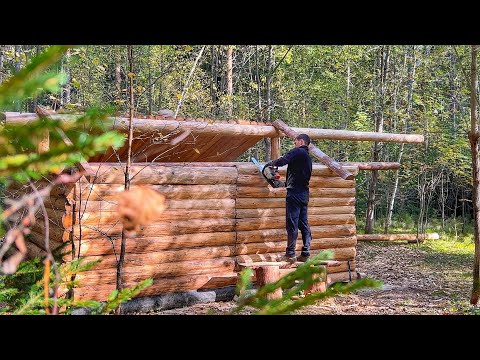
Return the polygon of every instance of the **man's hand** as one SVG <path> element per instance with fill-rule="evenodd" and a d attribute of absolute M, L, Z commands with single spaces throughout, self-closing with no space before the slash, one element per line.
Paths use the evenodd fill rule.
<path fill-rule="evenodd" d="M 274 165 L 274 161 L 273 160 L 266 163 L 267 168 L 268 167 L 273 167 Z"/>

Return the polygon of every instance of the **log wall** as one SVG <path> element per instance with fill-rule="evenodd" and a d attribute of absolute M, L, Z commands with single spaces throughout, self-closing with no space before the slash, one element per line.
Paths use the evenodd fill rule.
<path fill-rule="evenodd" d="M 214 288 L 236 284 L 237 262 L 274 261 L 285 252 L 287 238 L 285 228 L 285 203 L 286 189 L 272 189 L 252 163 L 210 163 L 180 164 L 158 163 L 146 166 L 134 165 L 132 186 L 147 184 L 167 197 L 167 208 L 154 222 L 141 228 L 136 237 L 127 239 L 124 272 L 124 286 L 131 286 L 148 277 L 153 277 L 153 285 L 144 290 L 139 296 L 182 291 Z M 75 292 L 75 299 L 105 300 L 116 285 L 116 262 L 119 256 L 122 226 L 116 213 L 116 195 L 123 191 L 124 174 L 121 165 L 90 163 L 97 176 L 88 180 L 83 178 L 75 184 L 54 190 L 45 205 L 52 216 L 50 220 L 50 233 L 55 245 L 69 240 L 73 246 L 63 260 L 69 261 L 80 256 L 88 260 L 102 260 L 94 269 L 76 275 L 79 285 Z M 309 221 L 312 232 L 312 254 L 328 249 L 334 252 L 334 259 L 342 262 L 342 266 L 332 267 L 329 272 L 355 271 L 356 240 L 355 209 L 355 180 L 343 180 L 325 166 L 314 164 L 310 186 Z M 38 222 L 33 229 L 37 245 L 44 230 L 44 222 Z M 300 232 L 296 247 L 299 253 L 302 245 Z M 346 166 L 354 174 L 358 173 L 357 166 Z M 279 171 L 284 180 L 286 167 Z"/>

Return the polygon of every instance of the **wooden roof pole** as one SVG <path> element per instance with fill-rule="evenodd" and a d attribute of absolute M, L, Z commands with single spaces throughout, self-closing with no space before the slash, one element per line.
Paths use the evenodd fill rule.
<path fill-rule="evenodd" d="M 311 143 L 308 147 L 311 154 L 318 159 L 321 163 L 325 165 L 331 170 L 340 176 L 343 180 L 349 180 L 354 179 L 354 175 L 345 169 L 337 162 L 324 153 L 314 145 Z M 282 121 L 280 120 L 275 120 L 272 124 L 275 128 L 282 131 L 287 136 L 290 138 L 295 139 L 299 133 L 296 132 Z"/>
<path fill-rule="evenodd" d="M 159 119 L 141 119 L 137 118 L 133 119 L 134 131 L 150 133 L 154 131 L 159 131 L 164 133 L 182 129 L 190 129 L 194 135 L 200 134 L 205 135 L 241 136 L 272 137 L 278 136 L 278 132 L 276 128 L 270 125 L 265 124 L 249 125 L 230 123 L 221 123 L 213 121 L 182 121 L 171 119 L 157 120 Z M 419 134 L 398 134 L 371 132 L 353 131 L 329 129 L 305 128 L 293 128 L 295 132 L 308 134 L 311 139 L 362 141 L 389 142 L 404 143 L 424 143 L 424 136 Z M 38 115 L 30 113 L 6 112 L 0 114 L 0 121 L 6 123 L 14 123 L 21 124 L 36 120 Z M 111 117 L 105 122 L 106 128 L 126 132 L 128 128 L 128 119 L 120 117 Z M 80 115 L 64 114 L 51 114 L 51 118 L 66 121 L 76 120 Z M 5 120 L 1 120 L 4 114 Z"/>

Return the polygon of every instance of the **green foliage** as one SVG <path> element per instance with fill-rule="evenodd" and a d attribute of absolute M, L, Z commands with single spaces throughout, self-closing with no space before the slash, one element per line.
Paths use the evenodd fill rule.
<path fill-rule="evenodd" d="M 367 278 L 354 281 L 347 284 L 335 284 L 327 289 L 325 292 L 317 292 L 309 294 L 302 298 L 298 299 L 293 299 L 294 296 L 308 289 L 315 283 L 321 281 L 325 273 L 325 267 L 319 265 L 326 260 L 331 259 L 334 254 L 330 251 L 322 251 L 298 267 L 292 272 L 284 276 L 277 281 L 266 285 L 254 292 L 246 290 L 251 287 L 251 280 L 252 270 L 248 268 L 242 271 L 237 286 L 237 294 L 239 294 L 238 305 L 231 313 L 235 313 L 240 311 L 247 306 L 257 309 L 256 314 L 287 314 L 304 306 L 313 304 L 317 301 L 326 298 L 339 294 L 349 293 L 365 287 L 380 287 L 382 282 Z M 285 290 L 279 299 L 268 300 L 265 296 L 283 288 Z"/>
<path fill-rule="evenodd" d="M 69 46 L 52 46 L 36 57 L 26 66 L 23 69 L 0 86 L 0 110 L 9 105 L 13 102 L 20 99 L 36 96 L 43 91 L 47 91 L 53 93 L 58 92 L 62 83 L 65 82 L 65 74 L 56 74 L 54 71 L 44 72 L 53 64 L 60 60 L 64 53 L 68 50 Z"/>
<path fill-rule="evenodd" d="M 0 123 L 0 180 L 4 181 L 8 176 L 19 182 L 25 182 L 29 179 L 37 179 L 43 175 L 60 171 L 65 167 L 71 166 L 99 152 L 104 151 L 109 147 L 118 148 L 123 144 L 124 140 L 123 136 L 113 131 L 108 131 L 98 136 L 91 136 L 84 130 L 100 132 L 104 126 L 103 123 L 110 111 L 96 109 L 91 109 L 75 121 L 62 121 L 58 119 L 43 118 L 36 121 L 19 124 L 13 123 Z M 0 108 L 6 107 L 14 101 L 37 95 L 43 91 L 58 92 L 65 79 L 65 74 L 56 74 L 52 71 L 45 72 L 49 67 L 60 59 L 68 49 L 68 46 L 52 46 L 31 60 L 27 66 L 0 86 Z M 50 144 L 49 150 L 40 154 L 36 152 L 39 143 L 48 132 Z M 67 114 L 59 117 L 68 118 Z"/>
<path fill-rule="evenodd" d="M 22 315 L 46 314 L 45 307 L 43 273 L 44 275 L 44 267 L 40 259 L 37 258 L 21 263 L 16 273 L 11 275 L 0 275 L 0 313 L 6 313 Z M 69 263 L 63 264 L 56 263 L 60 277 L 59 289 L 63 289 L 63 294 L 58 298 L 57 303 L 59 310 L 59 314 L 69 314 L 73 311 L 80 308 L 89 308 L 92 314 L 106 314 L 111 313 L 123 303 L 129 300 L 141 291 L 152 284 L 153 279 L 146 279 L 135 286 L 131 288 L 125 288 L 120 291 L 114 290 L 111 294 L 106 302 L 102 302 L 90 300 L 75 301 L 66 297 L 67 291 L 73 288 L 78 283 L 72 279 L 73 275 L 90 270 L 100 261 L 85 262 L 80 258 Z M 56 275 L 54 271 L 50 271 L 49 287 L 51 293 L 56 283 Z M 55 302 L 50 294 L 49 301 L 49 307 L 52 308 Z"/>
<path fill-rule="evenodd" d="M 68 122 L 57 119 L 44 118 L 27 124 L 7 124 L 0 127 L 0 144 L 5 145 L 0 148 L 0 177 L 10 177 L 19 182 L 24 182 L 30 179 L 37 179 L 52 172 L 59 172 L 65 167 L 72 166 L 98 152 L 104 151 L 109 147 L 118 148 L 124 143 L 124 137 L 114 131 L 107 131 L 97 136 L 89 135 L 81 129 L 88 129 L 92 131 L 100 131 L 108 114 L 106 110 L 92 109 L 76 120 Z M 49 132 L 50 144 L 49 150 L 40 154 L 36 152 L 38 141 L 42 138 L 31 134 L 40 134 Z M 65 137 L 72 141 L 67 143 L 64 141 Z"/>
<path fill-rule="evenodd" d="M 21 182 L 62 171 L 66 167 L 72 166 L 97 153 L 105 151 L 110 147 L 117 148 L 124 144 L 124 136 L 112 131 L 104 131 L 106 118 L 111 110 L 91 109 L 75 120 L 61 121 L 70 119 L 68 115 L 63 114 L 54 118 L 42 118 L 36 121 L 27 121 L 21 124 L 5 123 L 5 116 L 0 117 L 0 183 L 4 184 L 12 179 Z M 68 77 L 63 73 L 58 73 L 51 67 L 62 58 L 69 46 L 52 46 L 32 59 L 24 68 L 0 85 L 0 110 L 13 108 L 13 103 L 22 101 L 29 97 L 35 97 L 43 92 L 58 93 Z M 21 264 L 16 274 L 0 276 L 0 302 L 2 311 L 18 314 L 45 314 L 43 300 L 43 270 L 39 258 Z M 96 313 L 108 313 L 152 283 L 147 280 L 132 288 L 123 290 L 119 293 L 114 293 L 106 304 L 88 302 L 89 306 L 95 309 Z M 68 289 L 75 285 L 75 281 L 71 279 L 74 273 L 91 269 L 96 263 L 81 264 L 78 260 L 67 264 L 55 264 L 61 279 L 60 285 Z M 76 304 L 63 296 L 58 299 L 58 306 L 68 311 L 84 304 Z M 49 137 L 49 151 L 37 153 L 37 146 L 47 133 Z M 53 270 L 50 274 L 50 284 L 56 279 Z M 51 297 L 49 306 L 53 306 Z"/>

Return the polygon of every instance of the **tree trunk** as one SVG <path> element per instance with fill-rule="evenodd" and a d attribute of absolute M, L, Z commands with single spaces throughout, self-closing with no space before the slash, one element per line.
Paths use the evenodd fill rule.
<path fill-rule="evenodd" d="M 261 95 L 261 80 L 259 74 L 258 55 L 258 45 L 256 45 L 255 50 L 256 71 L 257 88 L 258 102 L 258 119 L 263 120 L 262 102 Z"/>
<path fill-rule="evenodd" d="M 272 103 L 271 88 L 272 81 L 273 75 L 274 61 L 273 46 L 269 44 L 269 55 L 266 85 L 266 89 L 267 115 L 267 121 L 270 122 L 271 120 Z M 265 161 L 271 161 L 271 142 L 270 138 L 264 138 L 265 157 Z"/>
<path fill-rule="evenodd" d="M 132 148 L 133 134 L 133 124 L 132 122 L 134 114 L 134 99 L 133 90 L 134 68 L 133 49 L 133 45 L 127 45 L 127 55 L 129 63 L 129 93 L 130 97 L 129 108 L 129 117 L 128 150 L 127 160 L 126 164 L 125 173 L 125 191 L 128 191 L 130 188 L 130 172 Z M 122 226 L 122 236 L 120 254 L 119 259 L 117 263 L 116 280 L 116 288 L 119 292 L 123 287 L 122 274 L 124 262 L 126 246 L 126 240 L 127 236 Z M 116 313 L 119 313 L 121 307 L 119 307 Z"/>
<path fill-rule="evenodd" d="M 384 103 L 387 75 L 389 56 L 389 49 L 387 45 L 386 51 L 383 46 L 379 52 L 379 72 L 377 84 L 377 91 L 379 100 L 376 101 L 375 106 L 375 112 L 376 132 L 383 133 L 384 115 Z M 374 170 L 372 173 L 371 180 L 369 186 L 366 217 L 365 233 L 369 234 L 373 233 L 375 213 L 375 201 L 378 178 L 378 171 Z M 373 149 L 373 162 L 378 162 L 379 160 L 381 147 L 379 143 L 375 142 Z M 379 101 L 380 105 L 377 105 Z"/>
<path fill-rule="evenodd" d="M 408 116 L 405 121 L 404 130 L 406 132 L 408 127 L 407 124 L 407 119 L 411 117 L 413 90 L 413 85 L 415 77 L 416 62 L 415 53 L 415 45 L 412 48 L 411 62 L 408 67 L 408 82 L 407 105 L 407 110 Z M 397 170 L 395 174 L 395 180 L 391 198 L 388 207 L 388 211 L 387 218 L 385 226 L 385 233 L 388 234 L 392 219 L 395 200 L 398 188 L 400 170 Z M 396 119 L 397 105 L 397 87 L 395 87 L 393 106 L 394 120 Z M 400 163 L 403 155 L 404 148 L 404 144 L 402 143 L 399 154 L 398 158 L 398 162 Z M 408 53 L 406 50 L 405 55 L 406 60 Z"/>
<path fill-rule="evenodd" d="M 3 82 L 3 70 L 4 52 L 4 46 L 2 45 L 0 45 L 0 86 Z"/>
<path fill-rule="evenodd" d="M 121 70 L 121 58 L 120 49 L 116 47 L 115 52 L 116 57 L 115 62 L 115 85 L 117 93 L 117 101 L 121 102 L 122 98 L 122 91 Z"/>
<path fill-rule="evenodd" d="M 15 61 L 14 65 L 15 73 L 16 74 L 20 71 L 21 67 L 21 62 L 20 53 L 22 49 L 22 45 L 15 45 L 14 48 L 15 53 L 14 56 Z M 17 111 L 21 111 L 23 101 L 20 99 L 18 99 L 14 101 L 14 106 L 16 110 Z"/>
<path fill-rule="evenodd" d="M 228 110 L 227 114 L 229 119 L 233 118 L 232 117 L 233 111 L 233 47 L 232 45 L 228 45 L 227 50 L 227 75 L 226 73 L 227 80 L 227 88 L 228 106 Z"/>
<path fill-rule="evenodd" d="M 161 75 L 158 81 L 159 85 L 158 107 L 158 109 L 162 109 L 163 108 L 162 104 L 163 106 L 163 74 L 163 45 L 160 45 L 160 62 L 159 60 L 160 73 Z"/>
<path fill-rule="evenodd" d="M 70 60 L 71 52 L 70 54 L 70 49 L 68 49 L 65 55 L 63 69 L 66 74 L 66 83 L 64 87 L 63 86 L 62 97 L 62 105 L 63 107 L 71 103 L 71 77 Z"/>
<path fill-rule="evenodd" d="M 475 255 L 473 265 L 473 279 L 472 294 L 470 298 L 470 303 L 475 306 L 478 302 L 478 298 L 480 294 L 480 239 L 479 235 L 480 219 L 480 160 L 478 157 L 478 139 L 477 96 L 478 81 L 477 72 L 477 54 L 478 50 L 477 45 L 472 45 L 472 61 L 470 74 L 471 78 L 470 99 L 470 118 L 471 126 L 469 135 L 470 145 L 472 152 L 473 193 L 472 200 L 473 205 L 474 223 L 474 229 Z"/>
<path fill-rule="evenodd" d="M 217 114 L 217 95 L 216 91 L 217 85 L 217 75 L 216 56 L 215 45 L 211 45 L 211 72 L 210 91 L 210 95 L 212 103 L 212 114 L 215 115 Z"/>
<path fill-rule="evenodd" d="M 151 115 L 153 111 L 153 88 L 151 72 L 151 46 L 148 46 L 148 82 L 149 86 L 148 91 L 148 115 Z"/>
<path fill-rule="evenodd" d="M 199 60 L 201 57 L 206 46 L 204 45 L 199 52 L 190 71 L 183 88 L 176 110 L 174 114 L 175 119 L 176 118 L 180 110 L 183 101 L 187 91 L 188 91 L 189 85 L 191 78 L 192 77 L 197 65 Z"/>

